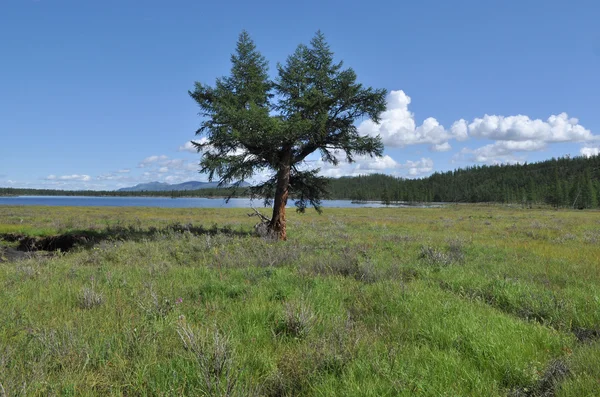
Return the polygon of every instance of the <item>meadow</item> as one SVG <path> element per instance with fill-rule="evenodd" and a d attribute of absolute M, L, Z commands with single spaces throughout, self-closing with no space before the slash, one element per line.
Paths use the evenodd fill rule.
<path fill-rule="evenodd" d="M 515 208 L 498 206 L 453 205 L 442 208 L 325 209 L 324 214 L 288 212 L 288 242 L 275 242 L 255 236 L 253 227 L 259 220 L 244 209 L 213 209 L 0 207 L 0 326 L 0 396 L 39 395 L 85 395 L 331 396 L 600 396 L 600 212 Z M 50 252 L 31 252 L 16 260 L 7 257 L 25 240 L 33 247 L 40 238 L 58 235 L 78 236 L 79 246 Z"/>

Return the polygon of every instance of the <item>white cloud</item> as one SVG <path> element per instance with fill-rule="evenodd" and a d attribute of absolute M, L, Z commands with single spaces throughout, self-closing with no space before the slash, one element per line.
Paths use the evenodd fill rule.
<path fill-rule="evenodd" d="M 491 140 L 495 142 L 477 149 L 464 148 L 454 158 L 485 163 L 519 162 L 526 157 L 515 154 L 546 149 L 548 144 L 570 142 L 589 142 L 600 141 L 600 136 L 591 134 L 591 131 L 580 125 L 578 119 L 569 117 L 566 113 L 552 115 L 545 120 L 531 118 L 525 115 L 507 116 L 487 114 L 470 122 L 464 119 L 459 119 L 452 124 L 449 130 L 445 129 L 434 117 L 426 118 L 421 125 L 417 126 L 414 115 L 409 109 L 411 98 L 402 91 L 390 91 L 387 101 L 387 110 L 381 114 L 381 122 L 377 124 L 369 120 L 363 121 L 358 127 L 360 134 L 370 136 L 381 136 L 384 145 L 390 147 L 404 147 L 417 144 L 429 144 L 429 150 L 433 152 L 442 152 L 452 150 L 449 140 L 464 141 L 471 138 Z M 594 148 L 583 148 L 581 154 L 594 153 Z"/>
<path fill-rule="evenodd" d="M 586 157 L 591 157 L 596 156 L 600 154 L 600 148 L 598 147 L 584 147 L 580 149 L 580 154 Z"/>
<path fill-rule="evenodd" d="M 178 151 L 184 151 L 192 153 L 198 153 L 198 152 L 196 148 L 192 143 L 190 140 L 183 145 L 178 148 Z"/>
<path fill-rule="evenodd" d="M 307 161 L 307 168 L 321 168 L 320 175 L 330 177 L 353 176 L 380 173 L 392 174 L 398 176 L 408 176 L 413 177 L 425 175 L 433 171 L 433 160 L 429 158 L 422 158 L 416 161 L 409 160 L 404 163 L 399 163 L 389 155 L 385 155 L 381 157 L 359 156 L 354 157 L 354 163 L 348 163 L 344 154 L 340 151 L 334 152 L 340 161 L 337 166 L 335 166 L 320 159 Z"/>
<path fill-rule="evenodd" d="M 96 180 L 101 181 L 132 181 L 136 180 L 131 176 L 127 175 L 118 175 L 114 173 L 105 173 L 107 174 L 102 174 L 96 177 Z"/>
<path fill-rule="evenodd" d="M 128 169 L 122 169 L 120 170 L 116 171 L 119 173 L 128 173 L 132 170 Z"/>
<path fill-rule="evenodd" d="M 433 170 L 434 163 L 432 159 L 428 158 L 422 158 L 417 161 L 411 161 L 409 160 L 405 163 L 399 165 L 399 168 L 407 169 L 410 176 L 422 176 L 431 173 Z"/>
<path fill-rule="evenodd" d="M 444 152 L 448 151 L 452 149 L 451 145 L 447 142 L 445 142 L 441 144 L 437 144 L 430 146 L 430 150 L 436 152 Z"/>
<path fill-rule="evenodd" d="M 363 169 L 371 171 L 377 171 L 394 168 L 398 166 L 398 163 L 388 155 L 385 155 L 381 157 L 375 157 L 371 158 L 367 156 L 364 156 L 358 159 L 356 166 L 357 169 Z"/>
<path fill-rule="evenodd" d="M 367 136 L 381 136 L 384 145 L 392 147 L 403 147 L 416 144 L 431 144 L 434 151 L 437 148 L 445 148 L 449 147 L 448 140 L 453 139 L 462 140 L 466 138 L 465 132 L 459 128 L 459 126 L 448 131 L 434 118 L 430 117 L 424 120 L 421 126 L 417 126 L 415 121 L 414 114 L 408 110 L 408 106 L 411 102 L 411 98 L 401 90 L 397 91 L 391 91 L 387 100 L 387 110 L 381 114 L 381 119 L 379 123 L 375 123 L 369 119 L 364 121 L 358 126 L 359 134 Z"/>
<path fill-rule="evenodd" d="M 459 154 L 455 159 L 465 159 L 472 162 L 492 164 L 509 163 L 515 163 L 523 161 L 523 157 L 515 157 L 514 152 L 530 152 L 542 150 L 546 147 L 545 142 L 530 140 L 526 141 L 498 141 L 475 149 L 463 148 Z"/>
<path fill-rule="evenodd" d="M 185 151 L 196 154 L 199 153 L 197 149 L 192 143 L 193 142 L 201 144 L 204 144 L 208 142 L 208 138 L 204 137 L 199 138 L 201 139 L 186 142 L 186 143 L 178 148 L 178 151 Z M 235 150 L 226 154 L 229 155 L 233 155 L 238 156 L 248 152 L 240 147 Z M 200 153 L 205 152 L 209 152 L 215 148 L 211 145 L 206 145 L 200 152 Z"/>
<path fill-rule="evenodd" d="M 179 146 L 178 151 L 185 151 L 196 154 L 198 152 L 197 148 L 191 143 L 193 142 L 202 144 L 207 142 L 209 140 L 205 137 L 201 137 L 200 139 L 186 142 L 183 146 Z"/>
<path fill-rule="evenodd" d="M 471 124 L 462 119 L 453 124 L 452 129 L 459 133 L 465 133 L 468 137 L 495 140 L 495 142 L 476 149 L 463 148 L 460 153 L 454 156 L 454 160 L 464 160 L 492 164 L 525 162 L 526 157 L 517 153 L 540 151 L 546 149 L 549 144 L 571 142 L 591 142 L 599 140 L 599 136 L 592 134 L 590 130 L 583 127 L 576 118 L 570 118 L 565 112 L 558 115 L 552 115 L 545 121 L 538 119 L 532 119 L 525 115 L 509 116 L 486 115 L 481 118 L 475 118 Z M 584 154 L 584 148 L 581 153 Z"/>
<path fill-rule="evenodd" d="M 190 179 L 180 175 L 169 175 L 164 178 L 164 182 L 170 183 L 171 184 L 175 184 L 184 182 L 189 181 L 189 180 Z"/>
<path fill-rule="evenodd" d="M 196 162 L 183 159 L 171 159 L 165 155 L 160 156 L 151 156 L 146 158 L 139 163 L 139 168 L 144 168 L 148 170 L 142 174 L 144 180 L 153 180 L 162 181 L 167 175 L 165 174 L 178 174 L 179 179 L 189 180 L 197 175 L 191 171 L 198 171 L 198 166 Z"/>
<path fill-rule="evenodd" d="M 457 140 L 462 141 L 468 139 L 468 127 L 467 123 L 464 119 L 460 119 L 460 120 L 454 122 L 451 127 L 451 135 L 455 137 L 456 137 Z"/>
<path fill-rule="evenodd" d="M 176 183 L 194 180 L 202 180 L 206 179 L 198 175 L 199 167 L 196 160 L 192 161 L 181 159 L 171 159 L 166 156 L 153 156 L 147 159 L 153 160 L 150 162 L 146 161 L 145 171 L 140 175 L 139 180 L 142 181 L 155 181 L 171 183 Z"/>
<path fill-rule="evenodd" d="M 579 124 L 577 118 L 569 118 L 565 112 L 558 115 L 552 115 L 545 121 L 538 119 L 533 120 L 528 117 L 523 115 L 509 116 L 486 115 L 482 118 L 476 118 L 468 127 L 469 136 L 473 137 L 484 138 L 503 141 L 534 141 L 547 143 L 562 142 L 585 142 L 597 139 L 591 132 Z"/>
<path fill-rule="evenodd" d="M 189 171 L 198 171 L 199 169 L 199 164 L 195 162 L 187 162 L 183 167 L 184 170 Z"/>
<path fill-rule="evenodd" d="M 181 159 L 170 159 L 172 160 L 167 160 L 159 162 L 160 166 L 165 167 L 177 168 L 181 168 L 184 166 L 185 160 Z"/>
<path fill-rule="evenodd" d="M 163 155 L 155 155 L 147 157 L 139 163 L 138 167 L 140 168 L 144 168 L 152 165 L 157 162 L 167 160 L 169 156 Z"/>
<path fill-rule="evenodd" d="M 88 175 L 77 175 L 79 174 L 68 175 L 58 176 L 51 174 L 52 175 L 48 175 L 45 179 L 51 181 L 55 180 L 64 181 L 84 181 L 86 182 L 91 180 L 91 177 Z"/>

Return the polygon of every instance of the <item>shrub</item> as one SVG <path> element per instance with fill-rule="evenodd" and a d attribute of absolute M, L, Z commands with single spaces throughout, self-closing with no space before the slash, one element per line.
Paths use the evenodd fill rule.
<path fill-rule="evenodd" d="M 142 291 L 141 297 L 138 301 L 138 305 L 146 315 L 151 318 L 164 318 L 173 308 L 173 304 L 165 297 L 161 296 L 156 292 L 151 284 L 146 284 L 143 293 Z"/>
<path fill-rule="evenodd" d="M 190 325 L 186 324 L 185 319 L 181 318 L 177 327 L 177 332 L 183 344 L 184 349 L 193 355 L 200 369 L 201 375 L 205 382 L 208 396 L 232 396 L 238 394 L 236 390 L 238 371 L 234 364 L 232 357 L 232 352 L 229 339 L 223 335 L 216 329 L 210 331 L 208 329 L 204 335 L 198 335 Z"/>
<path fill-rule="evenodd" d="M 104 300 L 103 295 L 95 290 L 94 286 L 90 287 L 84 287 L 80 293 L 79 298 L 79 307 L 82 309 L 91 309 L 102 304 Z"/>
<path fill-rule="evenodd" d="M 303 304 L 285 303 L 283 316 L 276 321 L 273 330 L 274 335 L 278 336 L 283 335 L 289 336 L 300 339 L 306 337 L 316 323 L 316 317 L 309 307 Z"/>

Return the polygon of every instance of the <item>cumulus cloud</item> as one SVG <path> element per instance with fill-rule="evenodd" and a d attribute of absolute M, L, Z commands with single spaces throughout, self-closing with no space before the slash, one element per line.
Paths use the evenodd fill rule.
<path fill-rule="evenodd" d="M 370 120 L 363 121 L 358 127 L 359 133 L 368 136 L 380 136 L 385 146 L 402 148 L 411 145 L 428 143 L 431 152 L 443 152 L 452 150 L 449 140 L 463 141 L 470 139 L 481 139 L 490 140 L 495 142 L 476 149 L 463 148 L 455 158 L 469 159 L 471 161 L 489 163 L 516 162 L 523 158 L 516 154 L 546 149 L 548 144 L 571 142 L 588 142 L 600 141 L 600 136 L 593 135 L 591 131 L 580 124 L 578 119 L 570 117 L 565 113 L 550 116 L 545 120 L 531 118 L 525 115 L 505 116 L 487 114 L 470 122 L 464 119 L 460 119 L 454 122 L 449 129 L 445 129 L 434 117 L 426 118 L 421 125 L 417 125 L 414 114 L 408 109 L 412 99 L 401 90 L 390 92 L 387 101 L 387 111 L 383 112 L 379 123 L 375 123 Z M 583 148 L 581 153 L 587 155 L 595 152 L 594 148 Z"/>
<path fill-rule="evenodd" d="M 544 142 L 531 140 L 525 141 L 498 141 L 476 149 L 464 148 L 453 158 L 456 160 L 465 160 L 478 163 L 497 164 L 507 163 L 512 164 L 524 161 L 524 157 L 514 154 L 520 152 L 530 152 L 542 150 L 547 146 Z"/>
<path fill-rule="evenodd" d="M 591 157 L 596 156 L 600 154 L 600 148 L 598 147 L 584 147 L 580 149 L 580 154 L 586 157 Z"/>
<path fill-rule="evenodd" d="M 441 144 L 437 144 L 430 146 L 430 150 L 436 152 L 444 152 L 448 151 L 452 149 L 451 145 L 447 142 L 445 142 Z"/>
<path fill-rule="evenodd" d="M 91 177 L 88 175 L 81 175 L 77 174 L 69 175 L 58 176 L 51 174 L 52 175 L 48 175 L 45 179 L 51 181 L 84 181 L 86 182 L 91 180 Z"/>
<path fill-rule="evenodd" d="M 153 172 L 157 172 L 163 174 L 169 172 L 180 172 L 178 171 L 186 172 L 198 170 L 198 164 L 194 161 L 190 161 L 183 159 L 172 159 L 165 155 L 159 156 L 151 156 L 146 158 L 139 163 L 139 168 L 145 168 Z"/>
<path fill-rule="evenodd" d="M 358 126 L 359 134 L 366 136 L 375 136 L 379 135 L 382 139 L 384 145 L 392 147 L 403 147 L 416 144 L 430 144 L 432 150 L 441 149 L 449 150 L 450 146 L 447 140 L 454 139 L 461 140 L 466 139 L 466 132 L 457 127 L 448 131 L 433 117 L 426 118 L 421 125 L 417 126 L 413 113 L 409 111 L 408 106 L 411 102 L 411 98 L 401 90 L 397 91 L 391 91 L 387 100 L 387 110 L 381 114 L 381 119 L 379 123 L 375 123 L 369 119 L 364 121 Z"/>
<path fill-rule="evenodd" d="M 430 173 L 433 171 L 434 163 L 432 159 L 428 158 L 422 158 L 417 161 L 413 161 L 409 160 L 403 164 L 399 164 L 399 168 L 408 170 L 408 175 L 415 177 L 425 175 Z"/>
<path fill-rule="evenodd" d="M 533 120 L 528 117 L 523 115 L 509 116 L 486 115 L 482 118 L 476 118 L 473 122 L 468 125 L 468 132 L 471 137 L 483 138 L 502 141 L 534 141 L 547 143 L 564 142 L 585 142 L 597 139 L 589 130 L 580 125 L 578 119 L 569 117 L 565 112 L 558 115 L 552 115 L 545 121 L 538 119 Z M 458 122 L 464 122 L 464 119 Z"/>
<path fill-rule="evenodd" d="M 205 137 L 201 137 L 200 139 L 186 142 L 186 143 L 178 148 L 178 151 L 185 151 L 196 154 L 198 151 L 192 143 L 193 142 L 201 144 L 204 144 L 208 142 L 208 139 Z M 243 149 L 239 148 L 226 154 L 229 155 L 234 155 L 238 156 L 247 152 Z M 200 153 L 205 152 L 209 152 L 215 148 L 211 145 L 207 145 L 202 149 Z"/>
<path fill-rule="evenodd" d="M 179 146 L 178 151 L 184 151 L 196 154 L 198 151 L 192 142 L 198 143 L 202 144 L 207 142 L 209 140 L 205 137 L 201 137 L 200 139 L 195 140 L 186 142 L 183 146 Z"/>
<path fill-rule="evenodd" d="M 451 127 L 450 132 L 451 130 L 451 135 L 456 137 L 457 140 L 462 141 L 468 139 L 468 126 L 466 121 L 462 119 L 459 120 L 454 122 Z"/>
<path fill-rule="evenodd" d="M 382 173 L 391 174 L 399 176 L 408 176 L 413 177 L 425 175 L 433 171 L 433 160 L 429 158 L 422 158 L 416 161 L 409 160 L 404 163 L 399 163 L 389 155 L 385 155 L 381 157 L 359 156 L 354 156 L 354 163 L 348 163 L 342 151 L 334 151 L 340 162 L 335 166 L 320 159 L 307 161 L 308 168 L 319 168 L 322 176 L 330 177 L 353 176 L 377 173 Z"/>
<path fill-rule="evenodd" d="M 178 151 L 184 151 L 192 153 L 196 153 L 198 152 L 196 148 L 192 143 L 192 141 L 188 141 L 183 145 L 178 148 Z"/>
<path fill-rule="evenodd" d="M 469 137 L 494 140 L 495 142 L 476 149 L 463 148 L 455 159 L 464 159 L 475 162 L 493 164 L 522 162 L 526 157 L 516 155 L 520 152 L 530 152 L 544 150 L 549 144 L 571 142 L 592 142 L 598 140 L 598 136 L 592 134 L 591 131 L 581 126 L 576 118 L 569 118 L 565 112 L 558 115 L 552 115 L 545 121 L 538 119 L 533 120 L 524 115 L 510 116 L 485 115 L 481 118 L 477 118 L 469 124 L 464 120 L 456 121 L 453 126 L 462 130 L 466 129 Z M 593 148 L 584 148 L 581 153 L 587 152 L 593 152 Z"/>
<path fill-rule="evenodd" d="M 135 180 L 145 182 L 154 181 L 172 183 L 178 183 L 193 180 L 202 180 L 203 178 L 198 176 L 199 167 L 196 160 L 191 161 L 179 158 L 171 158 L 165 155 L 154 155 L 146 158 L 140 162 L 139 168 L 144 168 L 144 172 Z M 119 180 L 114 177 L 110 177 L 110 179 Z"/>
<path fill-rule="evenodd" d="M 374 157 L 362 156 L 356 159 L 356 163 L 355 165 L 356 169 L 363 169 L 371 171 L 379 171 L 393 168 L 397 167 L 398 163 L 392 158 L 388 155 L 385 155 L 381 157 Z"/>

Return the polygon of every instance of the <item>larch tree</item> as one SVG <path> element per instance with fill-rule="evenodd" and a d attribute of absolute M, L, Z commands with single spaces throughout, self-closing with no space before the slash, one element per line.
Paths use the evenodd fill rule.
<path fill-rule="evenodd" d="M 219 179 L 220 185 L 232 184 L 238 186 L 258 173 L 270 173 L 269 179 L 249 188 L 252 197 L 262 197 L 266 204 L 273 204 L 273 212 L 267 228 L 273 237 L 282 240 L 287 239 L 285 209 L 288 199 L 293 198 L 298 211 L 303 212 L 310 205 L 320 212 L 321 200 L 326 196 L 327 180 L 318 175 L 320 169 L 310 169 L 305 159 L 314 152 L 318 152 L 323 160 L 336 166 L 341 159 L 352 162 L 356 156 L 382 156 L 383 145 L 379 137 L 360 136 L 355 125 L 355 121 L 366 116 L 377 123 L 385 107 L 386 90 L 367 88 L 356 82 L 356 73 L 351 69 L 342 69 L 342 62 L 334 63 L 334 57 L 322 33 L 318 32 L 308 45 L 299 45 L 293 54 L 288 57 L 286 63 L 277 65 L 277 78 L 270 80 L 267 60 L 258 52 L 248 32 L 240 33 L 235 52 L 231 57 L 232 66 L 230 76 L 219 78 L 213 87 L 197 82 L 189 95 L 198 103 L 203 121 L 196 133 L 202 139 L 192 142 L 201 154 L 200 172 L 208 174 L 209 180 Z"/>

